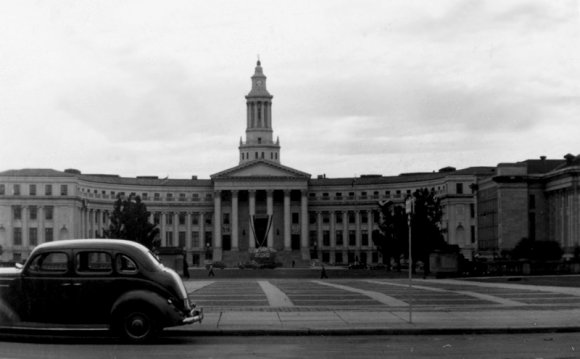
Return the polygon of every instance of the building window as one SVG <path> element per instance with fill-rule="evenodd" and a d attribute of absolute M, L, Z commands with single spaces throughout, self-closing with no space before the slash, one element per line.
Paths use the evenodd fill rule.
<path fill-rule="evenodd" d="M 29 228 L 29 244 L 32 246 L 36 246 L 38 243 L 38 232 L 37 228 Z"/>
<path fill-rule="evenodd" d="M 361 215 L 361 222 L 364 224 L 368 223 L 368 217 L 367 212 L 362 212 Z"/>
<path fill-rule="evenodd" d="M 19 184 L 15 184 L 13 188 L 13 194 L 16 195 L 20 195 L 21 193 L 20 186 Z"/>
<path fill-rule="evenodd" d="M 52 206 L 46 206 L 45 208 L 44 206 L 45 220 L 53 220 L 54 214 L 54 207 Z"/>
<path fill-rule="evenodd" d="M 191 219 L 192 217 L 192 224 L 195 225 L 199 225 L 199 214 L 197 213 L 193 213 Z"/>
<path fill-rule="evenodd" d="M 323 233 L 323 246 L 327 246 L 326 247 L 330 246 L 330 232 L 328 230 L 324 230 Z"/>
<path fill-rule="evenodd" d="M 5 195 L 5 184 L 0 184 L 0 195 Z"/>
<path fill-rule="evenodd" d="M 37 194 L 37 189 L 36 184 L 30 184 L 29 187 L 29 195 L 32 196 L 36 196 Z"/>
<path fill-rule="evenodd" d="M 178 237 L 179 243 L 179 247 L 181 248 L 185 248 L 186 246 L 186 232 L 180 231 L 179 234 L 179 239 Z"/>
<path fill-rule="evenodd" d="M 335 252 L 335 263 L 340 264 L 344 263 L 343 262 L 343 256 L 341 252 L 337 252 L 336 254 Z"/>
<path fill-rule="evenodd" d="M 341 224 L 343 221 L 343 216 L 341 212 L 337 212 L 339 213 L 336 213 L 336 222 L 337 224 Z"/>
<path fill-rule="evenodd" d="M 173 232 L 171 231 L 166 231 L 166 247 L 173 247 L 174 243 L 173 242 Z"/>
<path fill-rule="evenodd" d="M 328 212 L 323 212 L 322 215 L 322 222 L 326 224 L 330 222 L 329 218 L 330 216 Z"/>
<path fill-rule="evenodd" d="M 185 225 L 186 223 L 186 213 L 182 212 L 180 212 L 178 217 L 179 219 L 179 225 Z"/>
<path fill-rule="evenodd" d="M 13 229 L 13 237 L 14 245 L 19 246 L 23 245 L 22 244 L 22 228 L 17 227 Z"/>
<path fill-rule="evenodd" d="M 153 219 L 153 224 L 158 225 L 160 224 L 160 213 L 156 212 L 155 214 L 154 212 Z"/>
<path fill-rule="evenodd" d="M 463 184 L 464 183 L 456 183 L 456 193 L 458 194 L 462 194 L 464 193 Z"/>
<path fill-rule="evenodd" d="M 144 201 L 148 200 L 148 193 L 142 193 L 142 198 Z"/>
<path fill-rule="evenodd" d="M 193 232 L 192 233 L 192 246 L 195 248 L 199 248 L 200 246 L 200 239 L 199 232 L 195 231 Z"/>
<path fill-rule="evenodd" d="M 473 204 L 470 204 L 470 216 L 471 218 L 475 218 L 475 204 L 471 203 Z"/>
<path fill-rule="evenodd" d="M 212 221 L 213 213 L 208 213 L 205 217 L 205 224 L 210 226 L 212 225 Z"/>
<path fill-rule="evenodd" d="M 172 225 L 173 223 L 173 215 L 172 213 L 168 213 L 167 215 L 166 213 L 166 224 L 168 225 Z"/>
<path fill-rule="evenodd" d="M 355 217 L 355 213 L 353 212 L 348 212 L 348 223 L 353 224 L 356 222 Z"/>
<path fill-rule="evenodd" d="M 292 224 L 299 224 L 299 217 L 300 217 L 298 212 L 293 212 L 292 215 Z"/>
<path fill-rule="evenodd" d="M 529 209 L 533 210 L 534 209 L 536 208 L 536 196 L 532 194 L 530 195 L 529 196 Z"/>
<path fill-rule="evenodd" d="M 30 206 L 29 209 L 29 216 L 30 220 L 36 220 L 37 218 L 37 207 L 35 206 Z"/>
<path fill-rule="evenodd" d="M 45 242 L 50 242 L 54 240 L 53 233 L 53 228 L 45 228 Z"/>
<path fill-rule="evenodd" d="M 348 245 L 351 246 L 356 246 L 356 231 L 352 230 L 350 230 L 348 234 L 349 234 L 349 241 Z"/>
<path fill-rule="evenodd" d="M 154 193 L 154 201 L 160 201 L 160 193 Z"/>
<path fill-rule="evenodd" d="M 316 213 L 312 212 L 309 212 L 309 224 L 315 224 L 316 222 Z"/>
<path fill-rule="evenodd" d="M 230 224 L 230 214 L 228 213 L 223 213 L 223 219 L 222 217 L 223 223 L 224 224 Z"/>
<path fill-rule="evenodd" d="M 20 206 L 14 206 L 12 207 L 13 211 L 13 219 L 16 220 L 21 220 L 22 218 L 22 207 Z"/>
<path fill-rule="evenodd" d="M 68 194 L 68 186 L 66 185 L 61 185 L 60 188 L 60 192 L 61 196 L 67 196 Z"/>
<path fill-rule="evenodd" d="M 336 246 L 342 246 L 344 245 L 343 236 L 343 231 L 341 230 L 337 230 L 336 233 Z"/>
<path fill-rule="evenodd" d="M 368 246 L 369 244 L 369 238 L 368 231 L 364 230 L 362 231 L 361 232 L 361 238 L 362 246 Z"/>

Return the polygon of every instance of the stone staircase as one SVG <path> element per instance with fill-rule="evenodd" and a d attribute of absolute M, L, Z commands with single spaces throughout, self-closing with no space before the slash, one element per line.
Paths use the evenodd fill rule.
<path fill-rule="evenodd" d="M 306 268 L 310 267 L 310 260 L 303 260 L 300 251 L 293 251 L 289 252 L 285 251 L 277 251 L 276 254 L 276 261 L 283 264 L 282 265 L 283 268 L 292 268 L 292 263 L 294 260 L 294 268 Z M 246 263 L 250 260 L 250 256 L 249 252 L 245 251 L 234 252 L 230 251 L 227 251 L 222 254 L 222 262 L 225 263 L 227 268 L 237 268 L 239 263 Z"/>

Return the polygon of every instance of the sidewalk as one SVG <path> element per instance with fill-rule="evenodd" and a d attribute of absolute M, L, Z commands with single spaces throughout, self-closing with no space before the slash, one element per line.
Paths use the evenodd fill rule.
<path fill-rule="evenodd" d="M 166 329 L 169 333 L 184 335 L 364 335 L 399 334 L 404 335 L 435 334 L 478 333 L 572 332 L 580 331 L 580 309 L 550 310 L 513 310 L 458 311 L 443 311 L 413 312 L 410 320 L 408 311 L 336 311 L 290 312 L 278 311 L 270 312 L 230 311 L 219 313 L 207 313 L 203 323 Z"/>

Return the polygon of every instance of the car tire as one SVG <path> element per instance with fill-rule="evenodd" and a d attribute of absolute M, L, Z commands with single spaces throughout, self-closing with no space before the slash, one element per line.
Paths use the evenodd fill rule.
<path fill-rule="evenodd" d="M 157 338 L 161 330 L 155 315 L 154 311 L 144 306 L 136 306 L 132 308 L 126 308 L 119 311 L 115 317 L 115 322 L 113 326 L 115 332 L 120 336 L 122 340 L 133 343 L 142 343 L 149 342 Z"/>

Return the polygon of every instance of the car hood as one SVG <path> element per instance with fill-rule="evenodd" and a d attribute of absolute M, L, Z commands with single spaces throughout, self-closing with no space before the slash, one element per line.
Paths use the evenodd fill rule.
<path fill-rule="evenodd" d="M 19 276 L 22 270 L 22 269 L 14 267 L 10 267 L 6 268 L 0 268 L 0 277 L 14 277 Z"/>

